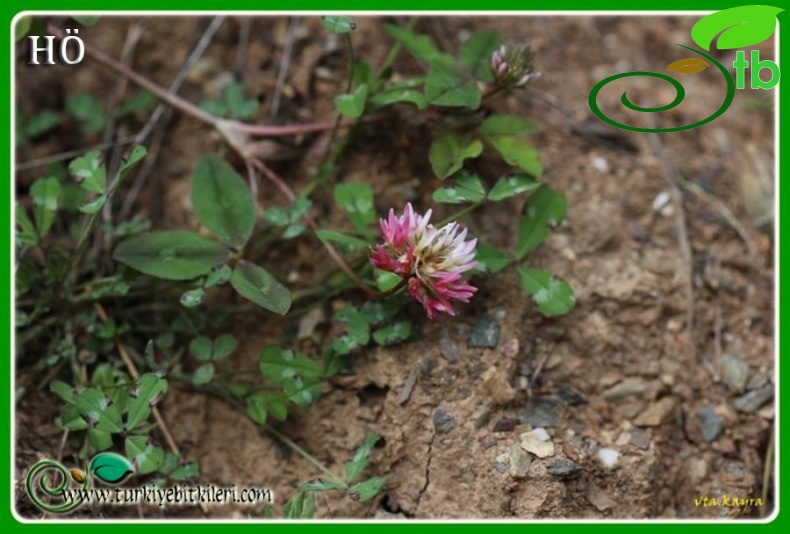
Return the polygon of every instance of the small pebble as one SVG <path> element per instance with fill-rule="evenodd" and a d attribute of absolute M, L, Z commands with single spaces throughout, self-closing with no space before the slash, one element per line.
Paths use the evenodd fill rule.
<path fill-rule="evenodd" d="M 541 441 L 548 441 L 551 439 L 549 434 L 548 433 L 544 428 L 540 427 L 536 428 L 532 431 L 536 438 Z"/>
<path fill-rule="evenodd" d="M 615 503 L 602 489 L 593 483 L 590 483 L 587 488 L 586 495 L 589 502 L 600 512 L 604 512 L 614 507 Z"/>
<path fill-rule="evenodd" d="M 569 385 L 565 384 L 560 384 L 557 388 L 557 395 L 570 406 L 574 406 L 587 403 L 588 401 L 586 397 L 577 390 Z"/>
<path fill-rule="evenodd" d="M 558 425 L 564 406 L 563 402 L 559 398 L 551 397 L 535 397 L 529 402 L 525 411 L 521 418 L 522 423 L 531 425 L 533 427 L 555 427 Z"/>
<path fill-rule="evenodd" d="M 609 170 L 609 165 L 606 159 L 600 156 L 593 156 L 591 159 L 591 165 L 593 169 L 601 173 L 607 173 Z"/>
<path fill-rule="evenodd" d="M 483 315 L 471 331 L 468 340 L 468 346 L 472 348 L 494 348 L 498 345 L 500 337 L 500 326 L 493 318 L 488 315 Z"/>
<path fill-rule="evenodd" d="M 671 199 L 670 193 L 666 191 L 663 191 L 657 195 L 654 200 L 652 206 L 653 211 L 659 212 L 666 207 L 669 203 Z"/>
<path fill-rule="evenodd" d="M 567 459 L 561 458 L 554 458 L 549 461 L 547 465 L 547 469 L 550 474 L 563 477 L 571 476 L 578 473 L 584 469 L 581 466 Z"/>
<path fill-rule="evenodd" d="M 538 457 L 543 458 L 554 455 L 554 446 L 553 442 L 540 439 L 543 435 L 534 430 L 520 435 L 522 448 Z M 543 434 L 545 434 L 545 430 L 543 430 Z"/>
<path fill-rule="evenodd" d="M 736 356 L 728 354 L 724 354 L 720 360 L 719 367 L 723 380 L 732 390 L 738 393 L 742 393 L 745 389 L 748 380 L 749 368 L 748 364 L 743 360 Z"/>
<path fill-rule="evenodd" d="M 668 421 L 674 411 L 676 400 L 671 396 L 667 396 L 652 404 L 635 419 L 633 423 L 638 426 L 658 426 Z"/>
<path fill-rule="evenodd" d="M 412 371 L 407 378 L 404 383 L 404 385 L 396 400 L 399 405 L 405 404 L 409 399 L 413 391 L 416 384 L 417 376 L 416 372 Z"/>
<path fill-rule="evenodd" d="M 651 441 L 650 434 L 646 431 L 638 428 L 634 428 L 631 432 L 631 444 L 641 449 L 646 450 L 649 448 Z"/>
<path fill-rule="evenodd" d="M 698 411 L 697 416 L 702 420 L 702 426 L 701 433 L 704 440 L 708 442 L 714 441 L 719 435 L 723 428 L 723 422 L 716 412 L 711 407 L 707 406 Z"/>
<path fill-rule="evenodd" d="M 503 417 L 503 418 L 496 422 L 493 428 L 493 432 L 497 433 L 513 431 L 518 423 L 518 420 L 507 417 Z"/>
<path fill-rule="evenodd" d="M 531 464 L 531 456 L 521 448 L 518 444 L 515 444 L 511 447 L 509 461 L 510 459 L 509 471 L 510 475 L 516 478 L 523 478 L 525 475 Z"/>
<path fill-rule="evenodd" d="M 479 429 L 485 426 L 489 422 L 491 414 L 491 408 L 485 407 L 478 416 L 475 421 L 475 429 Z"/>
<path fill-rule="evenodd" d="M 455 428 L 457 424 L 455 420 L 451 415 L 440 409 L 437 409 L 433 415 L 433 420 L 434 426 L 437 432 L 441 434 L 447 433 Z"/>
<path fill-rule="evenodd" d="M 751 391 L 742 396 L 737 398 L 733 403 L 736 409 L 745 412 L 755 412 L 767 402 L 774 397 L 774 388 L 773 384 L 769 383 L 759 389 Z"/>
<path fill-rule="evenodd" d="M 495 462 L 495 467 L 496 471 L 502 474 L 503 474 L 507 473 L 508 469 L 506 465 L 505 464 L 500 462 Z"/>
<path fill-rule="evenodd" d="M 437 365 L 437 361 L 433 358 L 426 358 L 421 360 L 420 360 L 419 364 L 422 372 L 425 376 L 430 376 Z"/>
<path fill-rule="evenodd" d="M 640 395 L 644 393 L 646 389 L 644 382 L 642 379 L 634 377 L 627 377 L 602 393 L 603 398 L 608 401 L 615 401 L 635 395 Z"/>
<path fill-rule="evenodd" d="M 616 466 L 619 458 L 619 452 L 613 449 L 605 448 L 601 448 L 598 452 L 597 456 L 604 466 L 610 469 Z"/>
<path fill-rule="evenodd" d="M 460 354 L 458 345 L 448 330 L 446 329 L 442 331 L 439 340 L 439 345 L 440 353 L 447 361 L 454 361 L 458 360 Z"/>

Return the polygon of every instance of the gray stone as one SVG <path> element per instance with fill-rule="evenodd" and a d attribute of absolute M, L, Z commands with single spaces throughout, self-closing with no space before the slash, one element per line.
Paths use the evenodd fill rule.
<path fill-rule="evenodd" d="M 721 359 L 719 366 L 724 382 L 735 392 L 741 393 L 745 390 L 748 379 L 749 371 L 749 367 L 747 363 L 739 357 L 728 354 L 724 354 Z"/>
<path fill-rule="evenodd" d="M 763 405 L 774 397 L 774 388 L 773 384 L 769 383 L 759 389 L 751 391 L 739 397 L 734 401 L 734 405 L 739 411 L 748 412 L 755 412 Z"/>
<path fill-rule="evenodd" d="M 440 353 L 447 361 L 455 361 L 459 359 L 460 352 L 458 345 L 453 337 L 447 329 L 442 331 L 439 340 L 439 347 Z"/>
<path fill-rule="evenodd" d="M 570 460 L 562 458 L 554 458 L 548 462 L 547 467 L 548 472 L 553 475 L 562 477 L 566 477 L 574 475 L 584 470 L 581 466 Z"/>
<path fill-rule="evenodd" d="M 437 365 L 437 361 L 433 358 L 427 358 L 420 360 L 419 365 L 423 374 L 426 376 L 430 376 Z"/>
<path fill-rule="evenodd" d="M 472 348 L 494 348 L 498 345 L 500 337 L 500 326 L 495 320 L 488 315 L 483 315 L 471 330 L 468 340 L 468 346 Z"/>
<path fill-rule="evenodd" d="M 643 450 L 647 450 L 649 447 L 651 442 L 651 438 L 649 432 L 638 428 L 633 428 L 631 431 L 631 436 L 630 443 L 635 446 Z"/>
<path fill-rule="evenodd" d="M 644 393 L 646 388 L 643 380 L 635 377 L 627 377 L 602 393 L 603 398 L 608 401 L 616 401 L 634 395 L 640 395 Z"/>
<path fill-rule="evenodd" d="M 438 408 L 433 415 L 433 421 L 436 431 L 441 434 L 447 433 L 454 429 L 457 425 L 457 424 L 453 416 Z"/>
<path fill-rule="evenodd" d="M 504 417 L 496 422 L 493 428 L 493 432 L 498 433 L 505 432 L 509 432 L 513 431 L 518 423 L 518 421 L 514 419 L 508 417 Z"/>
<path fill-rule="evenodd" d="M 535 397 L 529 401 L 525 411 L 521 417 L 521 422 L 529 425 L 533 427 L 556 427 L 561 417 L 564 406 L 563 402 L 559 398 L 551 397 Z"/>
<path fill-rule="evenodd" d="M 723 428 L 723 421 L 711 407 L 707 406 L 698 411 L 697 415 L 702 422 L 702 426 L 701 433 L 704 440 L 708 442 L 714 441 L 720 434 Z"/>
<path fill-rule="evenodd" d="M 586 397 L 577 390 L 571 386 L 566 384 L 560 384 L 557 388 L 557 393 L 561 399 L 571 406 L 574 406 L 587 403 L 588 401 Z"/>
<path fill-rule="evenodd" d="M 399 405 L 405 404 L 409 399 L 413 391 L 416 384 L 417 376 L 416 372 L 412 371 L 407 378 L 404 383 L 404 385 L 396 400 Z"/>
<path fill-rule="evenodd" d="M 507 473 L 508 469 L 508 468 L 505 464 L 500 462 L 496 462 L 495 464 L 495 468 L 499 473 L 503 474 Z"/>
<path fill-rule="evenodd" d="M 517 443 L 511 447 L 510 454 L 510 462 L 509 471 L 510 475 L 516 478 L 523 478 L 525 475 L 531 464 L 531 456 L 526 452 Z"/>

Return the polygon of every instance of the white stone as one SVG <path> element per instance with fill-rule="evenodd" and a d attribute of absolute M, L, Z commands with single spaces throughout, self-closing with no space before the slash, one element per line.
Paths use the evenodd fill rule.
<path fill-rule="evenodd" d="M 607 448 L 603 448 L 598 451 L 597 455 L 601 462 L 608 468 L 613 468 L 617 464 L 619 457 L 619 452 L 615 450 Z"/>

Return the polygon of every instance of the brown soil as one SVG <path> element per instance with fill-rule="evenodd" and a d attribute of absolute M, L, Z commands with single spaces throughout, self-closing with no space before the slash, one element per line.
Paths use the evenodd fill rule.
<path fill-rule="evenodd" d="M 751 410 L 735 403 L 744 394 L 773 388 L 774 368 L 773 120 L 771 92 L 742 90 L 724 116 L 699 129 L 660 136 L 611 130 L 590 114 L 586 96 L 595 82 L 618 71 L 661 70 L 684 55 L 673 43 L 691 44 L 689 30 L 697 18 L 534 17 L 478 18 L 423 19 L 418 27 L 450 51 L 473 29 L 496 28 L 510 44 L 530 38 L 544 74 L 533 90 L 493 100 L 489 108 L 529 117 L 543 125 L 535 140 L 546 169 L 544 180 L 569 197 L 568 218 L 527 262 L 565 278 L 574 288 L 579 305 L 569 315 L 548 320 L 521 291 L 514 271 L 476 281 L 482 290 L 456 319 L 418 320 L 421 340 L 393 348 L 373 348 L 356 356 L 353 375 L 336 378 L 316 405 L 291 417 L 279 430 L 337 472 L 371 429 L 385 438 L 373 452 L 369 474 L 389 476 L 385 491 L 372 503 L 360 504 L 348 498 L 318 499 L 317 517 L 502 518 L 634 518 L 765 517 L 773 510 L 773 481 L 763 475 L 774 421 L 773 398 Z M 241 410 L 220 400 L 173 387 L 162 405 L 164 417 L 187 458 L 200 462 L 201 482 L 272 487 L 278 511 L 300 483 L 320 475 L 314 467 L 258 429 Z M 371 182 L 380 212 L 409 200 L 426 207 L 437 183 L 427 162 L 427 132 L 406 117 L 394 123 L 360 128 L 341 163 L 341 179 Z M 334 42 L 314 19 L 301 20 L 277 123 L 333 119 L 331 97 L 342 89 L 345 73 L 342 41 Z M 158 228 L 196 227 L 188 205 L 188 180 L 199 155 L 218 151 L 217 138 L 189 118 L 175 115 L 140 206 Z M 148 19 L 132 66 L 159 83 L 169 85 L 205 19 Z M 56 105 L 67 95 L 82 88 L 106 99 L 115 78 L 93 62 L 72 71 L 27 69 L 19 63 L 17 90 L 26 109 Z M 264 100 L 257 122 L 266 122 L 288 23 L 285 19 L 255 19 L 242 75 L 251 95 Z M 52 422 L 59 408 L 50 394 L 28 394 L 17 407 L 17 463 L 20 475 L 38 458 L 55 455 L 62 436 Z M 250 317 L 236 324 L 240 347 L 226 367 L 254 367 L 261 347 L 278 341 L 299 322 Z M 710 114 L 724 94 L 716 72 L 683 78 L 690 103 L 663 116 L 668 124 L 693 122 Z M 292 271 L 302 285 L 322 279 L 328 266 L 308 236 L 266 262 L 283 279 Z M 275 169 L 298 190 L 323 152 L 325 136 L 310 136 L 289 147 L 274 145 Z M 521 200 L 482 209 L 463 219 L 487 242 L 512 247 Z M 354 38 L 357 51 L 375 65 L 390 48 L 379 19 L 361 17 Z M 85 42 L 118 57 L 131 20 L 105 20 L 83 32 Z M 548 429 L 554 455 L 534 457 L 524 475 L 510 471 L 524 455 L 519 444 L 530 423 Z M 236 62 L 239 20 L 227 20 L 205 53 L 222 71 Z M 468 333 L 485 314 L 502 327 L 496 348 L 468 348 Z M 694 499 L 719 496 L 769 498 L 764 507 L 701 507 Z M 698 187 L 682 189 L 682 204 L 653 209 L 656 198 L 669 192 L 668 171 Z M 672 100 L 657 83 L 633 80 L 628 96 Z M 75 148 L 59 137 L 33 148 L 38 156 Z M 260 517 L 260 510 L 210 509 L 211 517 Z M 194 102 L 211 83 L 195 79 L 181 93 Z M 679 215 L 683 215 L 692 257 L 686 260 L 679 244 Z M 728 375 L 732 362 L 749 365 L 745 385 Z M 265 183 L 260 190 L 261 205 L 283 202 Z M 601 94 L 602 107 L 613 110 L 622 90 Z M 332 228 L 344 227 L 341 214 L 317 213 Z M 569 476 L 557 475 L 566 459 L 582 468 Z M 320 328 L 306 346 L 319 347 L 329 336 Z M 605 467 L 600 450 L 616 451 L 616 465 Z M 418 65 L 403 57 L 398 69 L 417 71 Z M 763 43 L 760 58 L 772 58 L 772 43 Z M 160 510 L 143 510 L 145 517 L 165 517 Z M 200 516 L 200 510 L 183 509 L 178 516 Z M 495 162 L 483 161 L 480 169 L 497 169 Z M 20 500 L 21 513 L 37 514 Z M 417 381 L 406 401 L 402 390 Z M 726 66 L 733 54 L 720 54 Z"/>

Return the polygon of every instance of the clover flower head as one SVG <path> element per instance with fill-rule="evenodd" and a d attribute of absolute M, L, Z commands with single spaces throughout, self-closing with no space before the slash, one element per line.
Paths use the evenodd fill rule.
<path fill-rule="evenodd" d="M 405 281 L 408 294 L 423 305 L 428 317 L 433 319 L 441 312 L 457 315 L 452 300 L 467 302 L 478 289 L 465 281 L 462 274 L 478 265 L 474 260 L 477 239 L 466 240 L 467 230 L 456 223 L 451 223 L 439 228 L 429 223 L 432 210 L 428 210 L 423 216 L 415 212 L 409 202 L 399 218 L 391 208 L 387 219 L 380 219 L 380 225 L 384 241 L 372 250 L 370 260 L 374 267 L 395 273 Z"/>
<path fill-rule="evenodd" d="M 506 88 L 523 88 L 530 82 L 540 77 L 541 73 L 536 71 L 534 65 L 534 56 L 531 48 L 527 45 L 520 45 L 512 47 L 502 46 L 493 52 L 490 59 L 490 65 L 496 85 Z"/>

